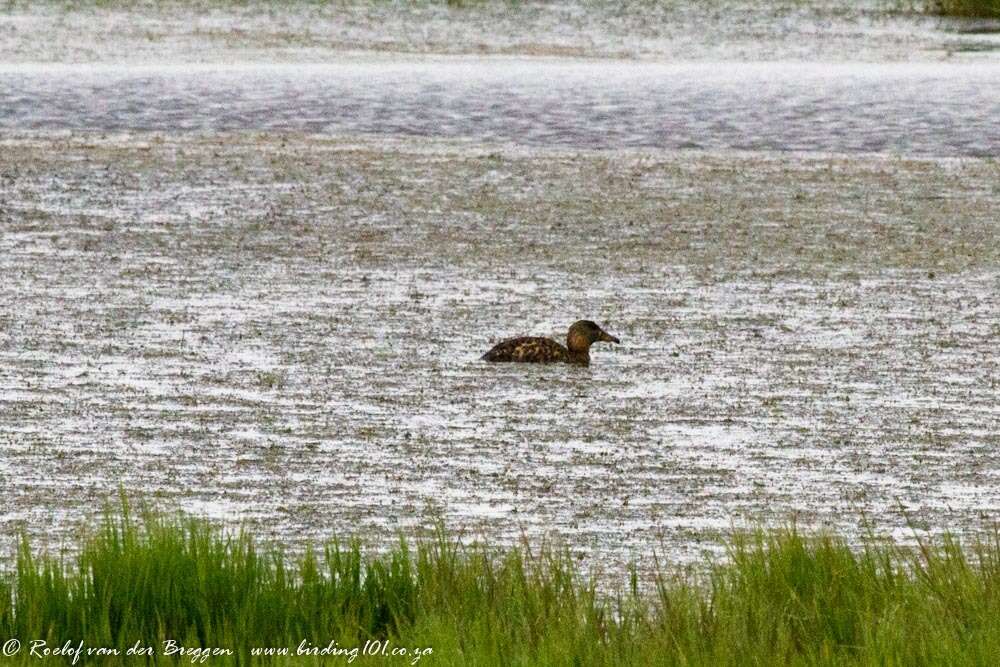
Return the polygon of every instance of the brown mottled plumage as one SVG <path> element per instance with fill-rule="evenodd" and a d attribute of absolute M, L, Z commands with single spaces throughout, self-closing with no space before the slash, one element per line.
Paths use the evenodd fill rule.
<path fill-rule="evenodd" d="M 568 333 L 566 346 L 548 338 L 536 337 L 518 337 L 505 340 L 497 344 L 482 357 L 483 360 L 494 362 L 569 363 L 588 366 L 590 361 L 589 354 L 590 345 L 595 342 L 605 342 L 620 343 L 619 339 L 607 333 L 592 321 L 580 320 L 571 326 Z"/>

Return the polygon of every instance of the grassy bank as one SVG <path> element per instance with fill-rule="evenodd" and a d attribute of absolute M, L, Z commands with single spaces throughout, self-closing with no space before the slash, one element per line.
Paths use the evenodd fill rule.
<path fill-rule="evenodd" d="M 929 4 L 931 12 L 939 15 L 972 18 L 1000 18 L 1000 0 L 932 0 Z"/>
<path fill-rule="evenodd" d="M 218 664 L 255 662 L 255 649 L 288 647 L 289 656 L 277 662 L 299 664 L 347 662 L 357 647 L 355 661 L 400 664 L 607 664 L 989 664 L 1000 652 L 1000 539 L 963 549 L 952 539 L 911 551 L 872 540 L 855 552 L 835 537 L 805 536 L 793 530 L 735 536 L 729 545 L 730 557 L 697 579 L 663 572 L 645 583 L 633 575 L 613 596 L 600 593 L 565 554 L 553 550 L 464 548 L 444 532 L 412 547 L 402 542 L 389 554 L 365 555 L 358 543 L 332 543 L 293 559 L 272 548 L 258 548 L 249 535 L 227 536 L 199 520 L 145 515 L 139 520 L 123 510 L 81 542 L 78 556 L 69 564 L 36 554 L 22 541 L 16 566 L 3 580 L 0 598 L 0 636 L 21 640 L 20 660 L 35 662 L 28 652 L 34 640 L 37 652 L 59 648 L 68 663 L 82 639 L 84 662 L 87 648 L 150 651 L 155 662 L 192 661 Z M 224 649 L 228 655 L 207 656 L 204 649 Z"/>
<path fill-rule="evenodd" d="M 979 19 L 1000 18 L 1000 0 L 886 0 L 885 7 L 890 13 L 905 12 L 916 12 L 945 17 Z"/>

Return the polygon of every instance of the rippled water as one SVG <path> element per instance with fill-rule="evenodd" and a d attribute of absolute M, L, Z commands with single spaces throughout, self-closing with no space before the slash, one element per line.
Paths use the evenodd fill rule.
<path fill-rule="evenodd" d="M 555 536 L 608 569 L 637 555 L 696 561 L 713 533 L 745 519 L 831 526 L 855 534 L 863 516 L 909 540 L 909 524 L 972 536 L 1000 513 L 1000 278 L 995 214 L 1000 165 L 989 161 L 643 152 L 471 149 L 446 143 L 235 134 L 146 140 L 137 136 L 33 139 L 5 142 L 0 158 L 0 502 L 0 534 L 24 528 L 53 542 L 118 489 L 230 521 L 249 520 L 260 533 L 292 544 L 348 533 L 393 544 L 396 530 L 430 524 L 439 515 L 468 534 L 513 543 L 523 534 Z M 567 324 L 584 316 L 603 323 L 623 344 L 596 346 L 589 369 L 486 363 L 478 357 L 504 336 L 564 336 Z"/>
<path fill-rule="evenodd" d="M 409 135 L 593 148 L 630 147 L 765 151 L 880 152 L 943 156 L 992 156 L 1000 153 L 1000 64 L 809 64 L 763 63 L 668 64 L 539 60 L 510 58 L 439 59 L 404 61 L 359 61 L 333 65 L 171 66 L 128 67 L 12 66 L 0 71 L 0 130 L 148 130 L 194 132 L 246 129 L 347 134 Z"/>

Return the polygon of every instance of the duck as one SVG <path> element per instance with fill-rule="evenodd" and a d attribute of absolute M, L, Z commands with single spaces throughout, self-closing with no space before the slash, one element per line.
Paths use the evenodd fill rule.
<path fill-rule="evenodd" d="M 550 338 L 523 336 L 503 340 L 483 355 L 480 359 L 490 362 L 566 363 L 589 367 L 590 361 L 589 349 L 594 342 L 604 342 L 620 344 L 619 338 L 611 335 L 594 322 L 589 320 L 579 320 L 569 327 L 566 346 Z"/>

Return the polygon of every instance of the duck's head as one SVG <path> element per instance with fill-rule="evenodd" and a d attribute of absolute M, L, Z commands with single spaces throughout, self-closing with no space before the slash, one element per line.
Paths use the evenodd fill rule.
<path fill-rule="evenodd" d="M 567 348 L 573 352 L 587 352 L 592 343 L 598 342 L 621 343 L 618 338 L 609 334 L 592 321 L 586 320 L 581 320 L 576 322 L 570 327 L 567 338 Z"/>

